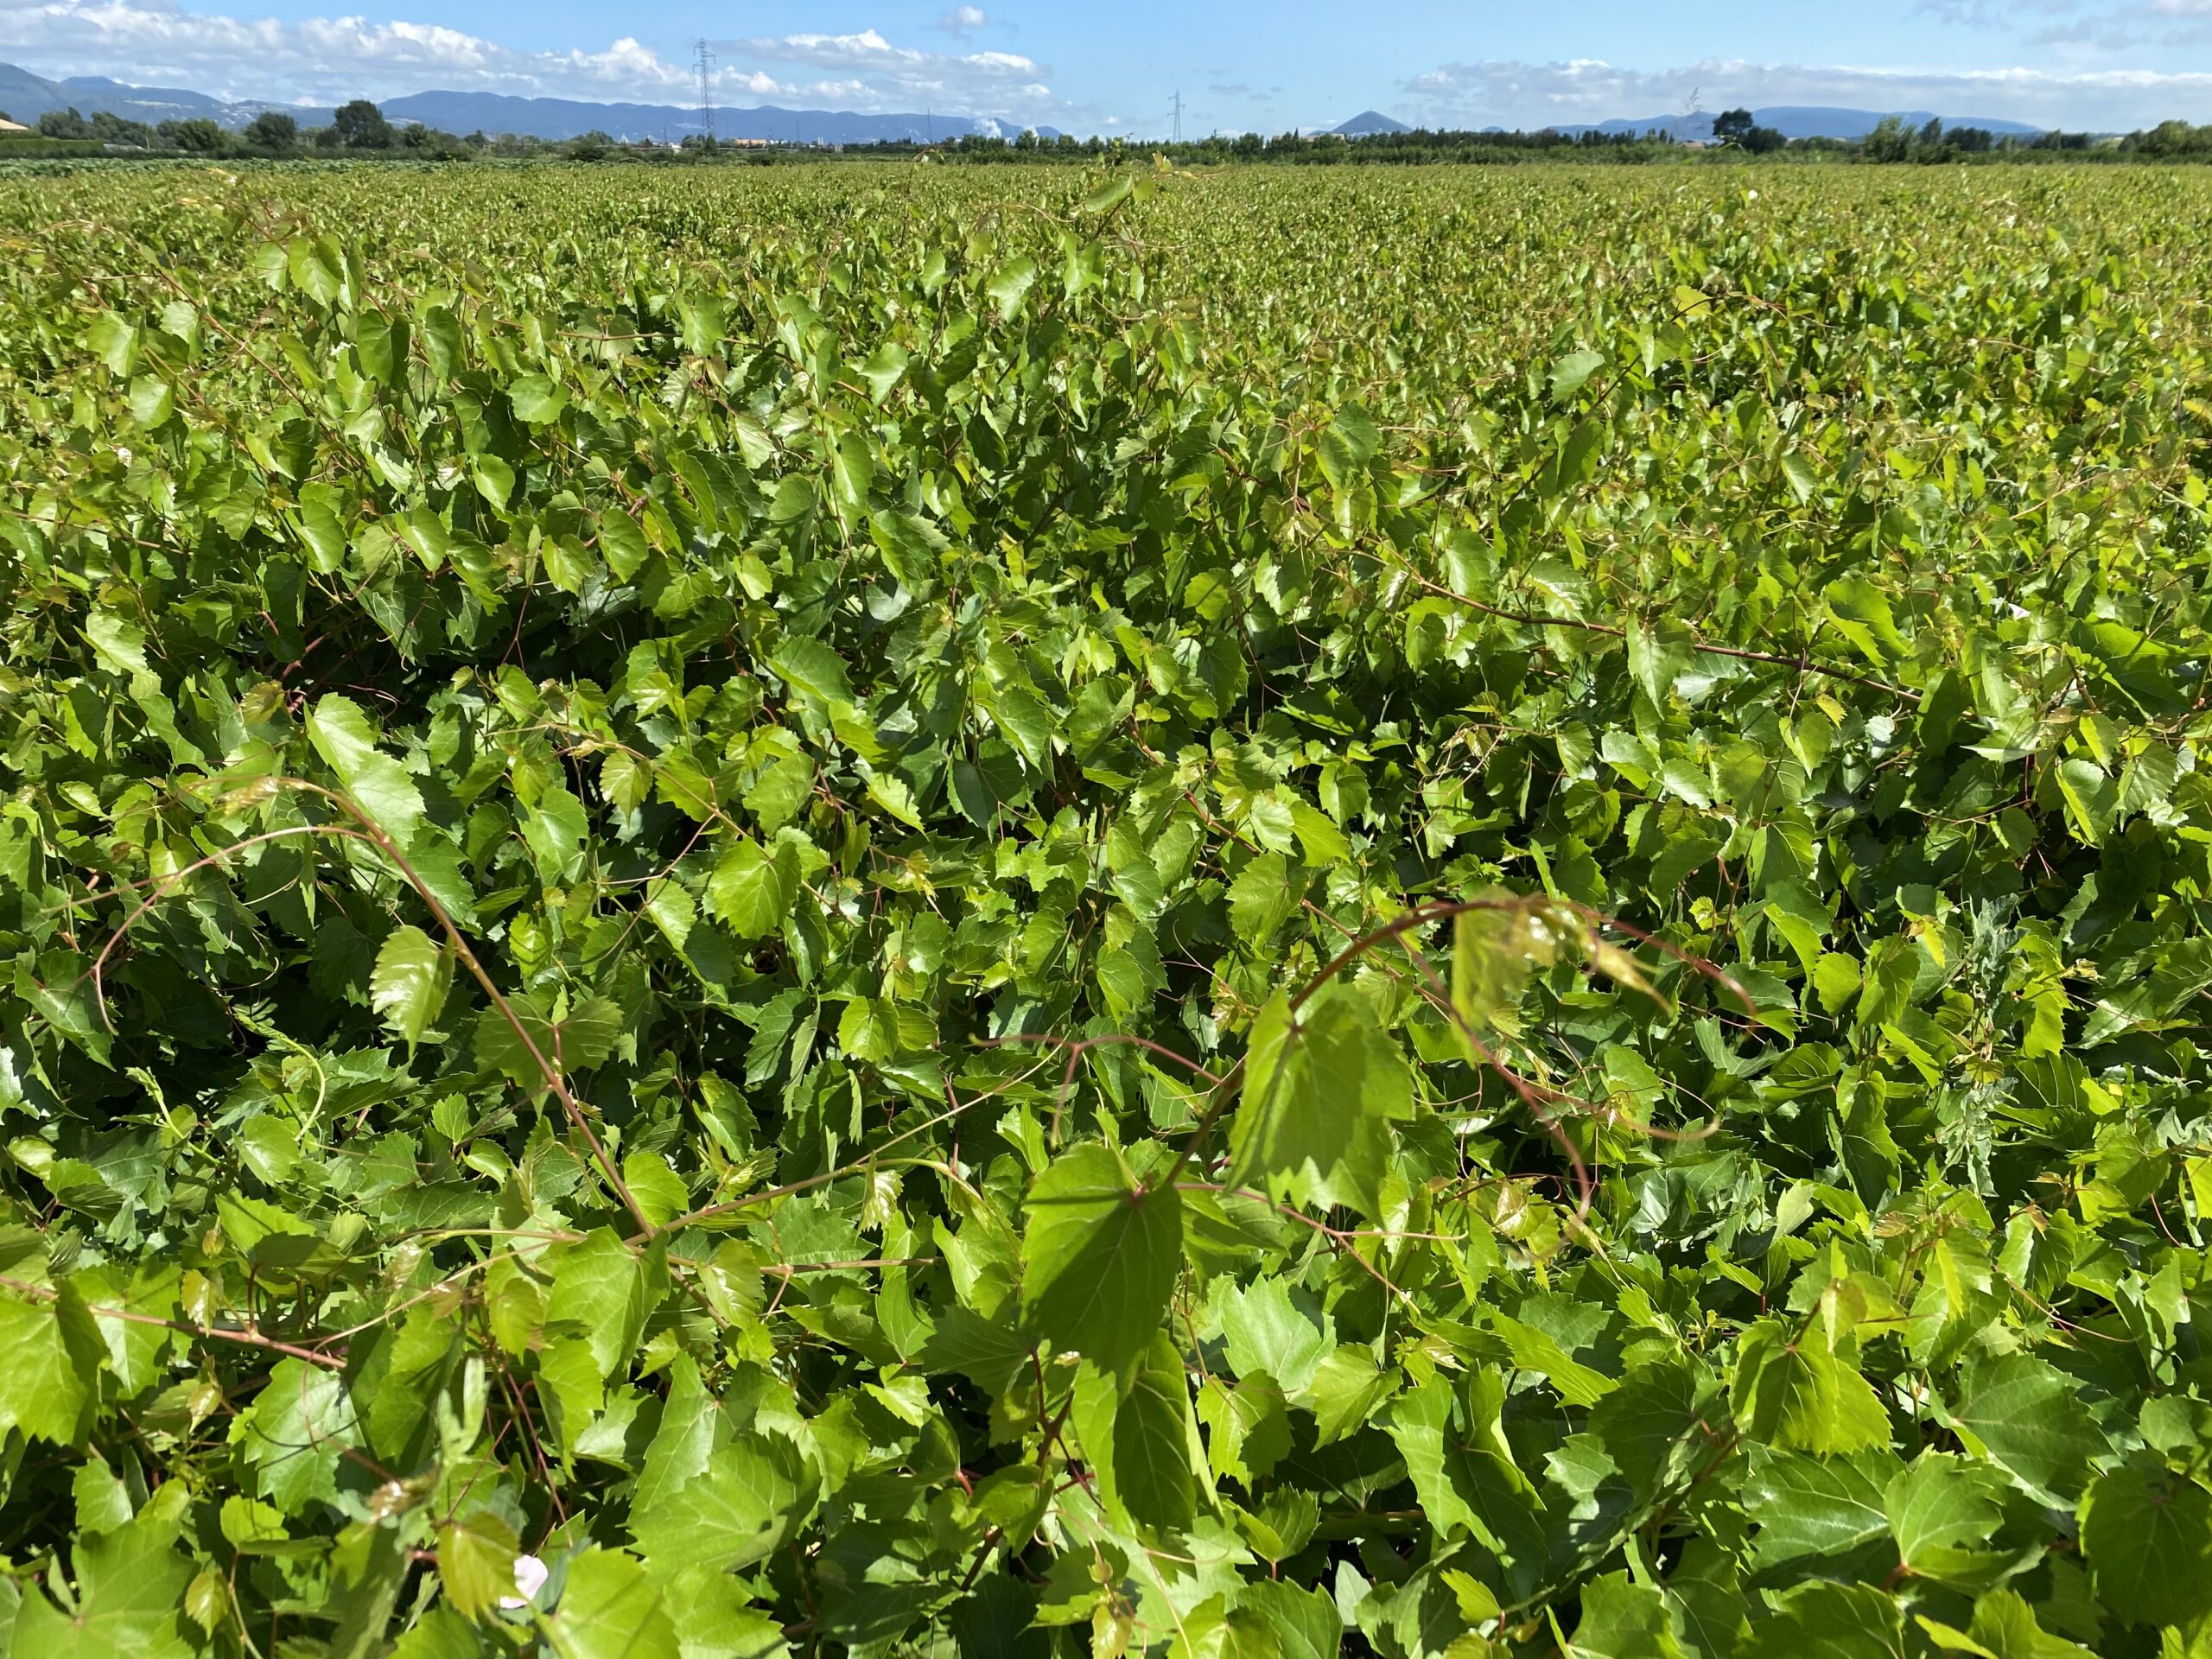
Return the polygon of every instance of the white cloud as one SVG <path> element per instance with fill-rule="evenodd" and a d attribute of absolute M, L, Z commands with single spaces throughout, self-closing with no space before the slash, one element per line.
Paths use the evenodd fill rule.
<path fill-rule="evenodd" d="M 2141 49 L 2196 45 L 2212 36 L 2212 0 L 1919 0 L 1916 10 L 1948 23 L 1997 32 L 2026 33 L 2022 37 L 2030 47 L 2060 47 L 2082 54 L 2116 54 Z"/>
<path fill-rule="evenodd" d="M 994 50 L 956 55 L 894 46 L 872 29 L 845 35 L 800 33 L 777 37 L 753 37 L 724 43 L 733 51 L 757 59 L 793 62 L 817 67 L 882 77 L 898 83 L 935 86 L 963 83 L 985 85 L 1038 79 L 1050 71 L 1026 56 Z"/>
<path fill-rule="evenodd" d="M 524 51 L 440 24 L 342 16 L 288 20 L 188 11 L 174 0 L 0 0 L 0 56 L 47 74 L 96 73 L 140 85 L 183 85 L 221 97 L 324 103 L 357 96 L 385 98 L 431 89 L 688 105 L 696 100 L 696 76 L 687 58 L 671 58 L 629 36 L 598 50 Z M 872 112 L 929 107 L 948 113 L 992 114 L 1020 125 L 1066 118 L 1067 106 L 1051 92 L 1047 66 L 1004 52 L 937 53 L 896 46 L 873 29 L 846 35 L 809 34 L 716 44 L 725 60 L 714 73 L 716 98 Z M 947 15 L 957 19 L 982 10 L 971 5 Z"/>
<path fill-rule="evenodd" d="M 1022 54 L 996 50 L 945 53 L 896 45 L 874 29 L 847 34 L 803 33 L 716 42 L 717 48 L 743 60 L 793 65 L 830 74 L 857 89 L 847 107 L 865 111 L 926 109 L 1000 118 L 1018 132 L 1025 124 L 1065 124 L 1074 112 L 1051 92 L 1049 67 Z"/>
<path fill-rule="evenodd" d="M 1433 125 L 1531 127 L 1680 114 L 1695 96 L 1707 111 L 1735 105 L 1833 105 L 1884 111 L 1931 111 L 1948 118 L 2004 118 L 2075 129 L 2126 130 L 2172 117 L 2212 120 L 2212 72 L 2111 68 L 2070 73 L 2024 67 L 1945 71 L 1909 67 L 1787 65 L 1711 60 L 1675 68 L 1642 71 L 1584 59 L 1541 63 L 1501 60 L 1446 64 L 1404 83 L 1408 99 L 1399 112 Z"/>
<path fill-rule="evenodd" d="M 670 63 L 632 38 L 620 39 L 601 51 L 524 52 L 442 25 L 400 21 L 377 23 L 359 16 L 321 17 L 296 22 L 188 12 L 168 0 L 0 0 L 0 54 L 54 73 L 93 73 L 141 84 L 186 84 L 219 96 L 321 99 L 363 94 L 383 96 L 433 86 L 546 95 L 613 98 L 669 97 L 696 84 L 685 66 Z"/>
<path fill-rule="evenodd" d="M 960 4 L 944 14 L 935 26 L 939 31 L 963 38 L 969 34 L 986 27 L 989 20 L 983 8 L 972 4 Z"/>

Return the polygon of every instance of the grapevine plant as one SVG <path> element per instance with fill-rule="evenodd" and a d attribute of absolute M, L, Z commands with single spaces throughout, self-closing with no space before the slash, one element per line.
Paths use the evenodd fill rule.
<path fill-rule="evenodd" d="M 2212 780 L 2207 775 L 2208 188 L 2154 175 L 1630 176 L 947 178 L 912 167 L 719 176 L 384 168 L 27 178 L 0 209 L 0 1645 L 21 1659 L 770 1659 L 771 1655 L 1649 1659 L 2212 1655 L 2212 1368 L 2206 1357 Z"/>

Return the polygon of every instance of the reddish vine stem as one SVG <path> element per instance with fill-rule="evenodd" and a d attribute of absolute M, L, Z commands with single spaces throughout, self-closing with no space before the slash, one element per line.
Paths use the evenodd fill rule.
<path fill-rule="evenodd" d="M 657 1231 L 567 1085 L 563 1074 L 545 1055 L 441 902 L 410 862 L 391 836 L 344 792 L 300 778 L 272 778 L 259 781 L 270 789 L 293 788 L 323 797 L 355 821 L 359 829 L 330 824 L 303 825 L 249 838 L 177 872 L 137 907 L 103 948 L 90 971 L 111 1033 L 115 1027 L 106 1015 L 100 977 L 108 957 L 124 935 L 191 871 L 223 861 L 245 847 L 292 834 L 318 835 L 366 842 L 383 855 L 414 890 L 448 941 L 456 958 L 466 967 L 518 1039 L 611 1188 L 637 1225 L 633 1237 L 650 1237 Z"/>
<path fill-rule="evenodd" d="M 226 1342 L 278 1353 L 327 1369 L 343 1370 L 346 1362 L 342 1358 L 270 1338 L 253 1329 L 201 1325 L 111 1306 L 87 1305 L 87 1311 L 95 1318 L 165 1329 L 185 1335 Z M 6 1276 L 0 1276 L 0 1287 L 41 1300 L 59 1294 L 53 1287 Z"/>

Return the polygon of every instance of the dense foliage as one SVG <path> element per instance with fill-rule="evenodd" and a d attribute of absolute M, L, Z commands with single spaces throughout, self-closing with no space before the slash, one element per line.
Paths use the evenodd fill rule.
<path fill-rule="evenodd" d="M 745 175 L 137 172 L 27 182 L 0 201 L 0 929 L 12 970 L 0 1012 L 0 1608 L 16 1656 L 745 1659 L 777 1653 L 1252 1656 L 2176 1656 L 2212 1652 L 2208 1068 L 2207 355 L 2205 188 L 2155 173 L 1338 175 L 1129 180 L 852 168 Z"/>

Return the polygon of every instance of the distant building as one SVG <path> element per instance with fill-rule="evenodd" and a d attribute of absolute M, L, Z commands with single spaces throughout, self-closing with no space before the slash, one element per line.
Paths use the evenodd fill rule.
<path fill-rule="evenodd" d="M 33 129 L 4 118 L 0 118 L 0 135 L 15 134 L 29 134 Z"/>

